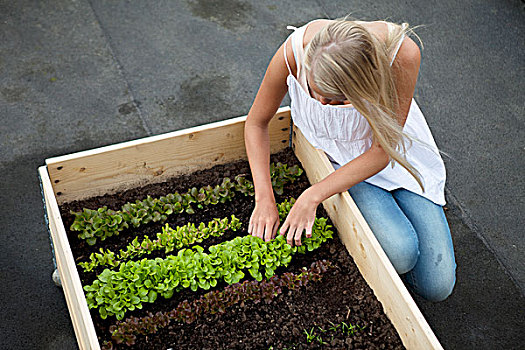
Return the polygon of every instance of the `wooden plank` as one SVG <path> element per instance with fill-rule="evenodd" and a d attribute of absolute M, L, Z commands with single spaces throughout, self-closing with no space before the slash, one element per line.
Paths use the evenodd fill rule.
<path fill-rule="evenodd" d="M 228 120 L 156 136 L 136 140 L 53 158 L 46 160 L 55 195 L 59 204 L 135 187 L 145 184 L 161 182 L 171 177 L 184 174 L 240 159 L 246 159 L 244 140 L 244 124 L 247 117 L 239 117 Z M 290 107 L 283 107 L 278 110 L 269 127 L 271 152 L 274 153 L 288 146 L 290 117 Z"/>
<path fill-rule="evenodd" d="M 377 298 L 382 304 L 386 314 L 394 325 L 407 349 L 442 349 L 442 347 L 404 285 L 357 207 L 347 192 L 333 196 L 323 202 L 323 206 L 329 214 L 339 233 L 341 239 L 367 282 L 373 290 Z M 334 171 L 333 167 L 324 152 L 313 147 L 302 134 L 298 128 L 294 126 L 293 135 L 293 147 L 296 155 L 302 164 L 311 183 L 317 183 Z"/>
<path fill-rule="evenodd" d="M 54 248 L 57 267 L 60 277 L 66 301 L 79 347 L 83 350 L 99 350 L 100 348 L 94 326 L 89 311 L 76 266 L 59 210 L 53 191 L 51 183 L 46 167 L 42 166 L 38 170 L 41 178 L 49 225 Z"/>

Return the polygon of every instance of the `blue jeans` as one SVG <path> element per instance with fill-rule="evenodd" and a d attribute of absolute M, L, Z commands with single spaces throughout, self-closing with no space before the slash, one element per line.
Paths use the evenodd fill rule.
<path fill-rule="evenodd" d="M 388 191 L 362 181 L 348 190 L 350 194 L 388 257 L 396 270 L 401 276 L 406 285 L 417 294 L 430 301 L 441 301 L 447 298 L 452 292 L 456 279 L 455 273 L 456 269 L 452 239 L 447 221 L 443 211 L 442 207 L 419 195 L 404 189 L 399 189 Z"/>

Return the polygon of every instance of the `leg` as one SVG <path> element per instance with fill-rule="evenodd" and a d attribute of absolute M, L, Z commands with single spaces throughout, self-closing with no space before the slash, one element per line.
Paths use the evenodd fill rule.
<path fill-rule="evenodd" d="M 417 235 L 411 223 L 401 210 L 390 192 L 365 182 L 361 182 L 349 189 L 350 194 L 370 227 L 375 236 L 398 273 L 403 274 L 413 269 L 416 264 L 419 255 Z"/>
<path fill-rule="evenodd" d="M 414 290 L 418 294 L 430 301 L 441 301 L 447 298 L 452 292 L 456 279 L 455 274 L 456 266 L 450 230 L 445 216 L 442 207 L 419 195 L 404 189 L 398 189 L 391 192 L 401 209 L 412 224 L 418 236 L 420 256 L 414 268 L 404 276 L 406 281 Z"/>

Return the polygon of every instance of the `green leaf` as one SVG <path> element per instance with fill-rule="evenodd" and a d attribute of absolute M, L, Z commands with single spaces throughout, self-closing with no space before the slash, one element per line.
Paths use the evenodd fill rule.
<path fill-rule="evenodd" d="M 157 298 L 157 292 L 156 292 L 152 290 L 148 293 L 148 301 L 149 303 L 153 303 Z"/>
<path fill-rule="evenodd" d="M 196 197 L 197 196 L 199 192 L 198 192 L 197 188 L 193 187 L 190 191 L 190 193 L 192 197 Z"/>
<path fill-rule="evenodd" d="M 173 288 L 172 290 L 169 290 L 163 293 L 163 296 L 167 299 L 171 298 L 173 296 L 174 292 Z"/>
<path fill-rule="evenodd" d="M 99 275 L 98 279 L 103 282 L 106 283 L 108 283 L 111 279 L 111 270 L 107 269 L 106 269 Z"/>
<path fill-rule="evenodd" d="M 76 231 L 81 231 L 82 229 L 82 225 L 80 223 L 76 222 L 74 222 L 71 227 L 71 230 Z"/>
<path fill-rule="evenodd" d="M 198 284 L 200 288 L 207 290 L 210 289 L 210 283 L 206 280 L 199 280 Z"/>

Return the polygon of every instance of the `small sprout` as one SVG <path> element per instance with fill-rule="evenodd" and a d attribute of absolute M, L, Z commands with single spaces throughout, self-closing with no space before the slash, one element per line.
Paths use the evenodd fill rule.
<path fill-rule="evenodd" d="M 337 331 L 337 330 L 340 326 L 338 323 L 337 325 L 330 321 L 329 322 L 331 326 L 329 329 L 329 330 L 333 331 Z"/>
<path fill-rule="evenodd" d="M 304 332 L 302 333 L 306 334 L 308 343 L 312 342 L 315 338 L 314 327 L 312 327 L 309 333 L 306 329 L 302 331 Z"/>

